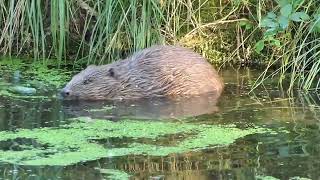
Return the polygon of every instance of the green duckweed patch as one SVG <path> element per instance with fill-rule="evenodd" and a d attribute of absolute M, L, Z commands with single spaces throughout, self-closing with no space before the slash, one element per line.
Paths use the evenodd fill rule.
<path fill-rule="evenodd" d="M 28 60 L 12 59 L 0 59 L 0 78 L 0 87 L 0 96 L 17 99 L 46 99 L 49 95 L 54 96 L 57 88 L 61 88 L 71 77 L 71 73 L 63 69 L 53 68 L 58 66 L 51 63 L 51 65 L 49 60 L 44 62 L 29 62 Z"/>
<path fill-rule="evenodd" d="M 34 63 L 32 64 L 31 64 L 26 72 L 27 75 L 29 75 L 33 76 L 35 81 L 40 81 L 44 83 L 45 84 L 53 86 L 57 88 L 62 87 L 69 79 L 70 81 L 71 76 L 70 72 L 66 71 L 62 69 L 54 68 L 49 68 L 48 65 L 44 64 Z"/>
<path fill-rule="evenodd" d="M 258 127 L 254 127 L 246 129 L 241 129 L 230 126 L 204 125 L 185 123 L 150 121 L 142 121 L 124 120 L 115 122 L 104 120 L 93 120 L 87 123 L 84 118 L 77 118 L 71 124 L 56 128 L 21 129 L 14 132 L 4 131 L 0 132 L 0 143 L 9 140 L 24 139 L 33 139 L 36 143 L 43 145 L 34 147 L 29 143 L 26 145 L 20 142 L 17 146 L 21 146 L 19 151 L 15 150 L 5 149 L 0 150 L 0 161 L 9 163 L 25 165 L 53 165 L 64 166 L 87 161 L 95 160 L 106 157 L 133 155 L 165 156 L 174 153 L 182 153 L 216 147 L 227 146 L 233 143 L 238 139 L 251 134 L 262 133 L 273 133 L 269 129 Z M 161 143 L 161 145 L 148 143 L 145 139 L 156 141 L 160 139 L 164 136 L 180 134 L 191 134 L 174 143 Z M 118 147 L 105 146 L 98 141 L 112 139 L 110 138 L 119 140 L 119 143 L 127 138 L 132 139 L 132 142 L 127 142 L 124 146 Z"/>
<path fill-rule="evenodd" d="M 8 59 L 0 58 L 0 66 L 1 70 L 12 71 L 22 69 L 25 65 L 25 63 L 20 59 L 12 59 L 14 58 Z"/>
<path fill-rule="evenodd" d="M 27 60 L 13 59 L 0 59 L 0 71 L 1 69 L 0 76 L 2 73 L 11 74 L 12 77 L 16 75 L 14 75 L 16 71 L 21 71 L 21 75 L 18 75 L 28 84 L 39 84 L 39 82 L 41 82 L 47 86 L 52 86 L 57 88 L 62 86 L 71 78 L 71 74 L 69 71 L 59 68 L 52 68 L 58 66 L 57 64 L 53 64 L 52 62 L 48 60 L 41 62 L 31 62 Z M 20 79 L 20 77 L 14 77 L 15 78 Z"/>

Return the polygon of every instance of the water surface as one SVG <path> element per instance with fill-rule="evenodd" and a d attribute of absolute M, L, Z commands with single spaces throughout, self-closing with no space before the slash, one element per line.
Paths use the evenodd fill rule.
<path fill-rule="evenodd" d="M 242 130 L 258 127 L 266 128 L 277 133 L 249 133 L 236 139 L 230 144 L 217 146 L 209 145 L 175 153 L 159 154 L 145 152 L 141 153 L 124 153 L 124 155 L 102 157 L 66 165 L 25 165 L 22 158 L 16 162 L 0 161 L 0 179 L 103 179 L 110 178 L 112 174 L 120 179 L 126 178 L 141 179 L 260 179 L 273 177 L 279 179 L 297 179 L 301 178 L 318 179 L 320 175 L 320 156 L 319 137 L 320 99 L 318 93 L 311 93 L 295 92 L 291 95 L 276 88 L 277 82 L 271 82 L 247 95 L 254 80 L 261 73 L 248 70 L 226 70 L 222 72 L 226 85 L 225 90 L 219 100 L 213 96 L 205 96 L 197 98 L 183 99 L 174 102 L 163 99 L 133 102 L 62 102 L 55 94 L 55 90 L 44 91 L 27 98 L 19 96 L 14 97 L 4 95 L 0 96 L 0 130 L 9 133 L 24 131 L 24 129 L 30 129 L 35 133 L 46 127 L 51 134 L 53 130 L 61 129 L 73 123 L 74 119 L 69 118 L 86 116 L 89 124 L 92 119 L 104 119 L 116 123 L 124 121 L 149 123 L 151 129 L 156 125 L 160 128 L 170 128 L 179 124 L 187 129 L 177 129 L 176 133 L 162 133 L 155 128 L 154 132 L 160 134 L 153 139 L 151 131 L 145 130 L 146 138 L 138 138 L 118 137 L 99 140 L 90 143 L 102 145 L 106 149 L 126 147 L 136 142 L 152 145 L 173 146 L 191 136 L 196 136 L 196 132 L 187 130 L 188 126 L 197 129 L 203 125 L 212 126 L 230 126 Z M 7 152 L 17 152 L 25 150 L 30 147 L 41 149 L 50 148 L 31 138 L 17 138 L 0 142 L 0 150 L 4 152 L 0 156 L 2 160 Z M 12 74 L 2 75 L 0 87 L 12 82 Z M 230 131 L 237 131 L 231 127 Z M 85 125 L 80 127 L 85 129 Z M 123 132 L 129 134 L 133 132 Z"/>

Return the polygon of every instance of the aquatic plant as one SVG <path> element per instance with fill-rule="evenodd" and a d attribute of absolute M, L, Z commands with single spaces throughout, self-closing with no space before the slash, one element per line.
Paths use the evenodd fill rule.
<path fill-rule="evenodd" d="M 108 157 L 123 156 L 132 154 L 137 155 L 164 156 L 175 153 L 182 153 L 216 147 L 228 146 L 238 139 L 251 134 L 260 133 L 276 133 L 268 129 L 259 127 L 254 127 L 246 129 L 240 129 L 230 126 L 206 125 L 201 125 L 185 123 L 179 123 L 152 121 L 140 121 L 126 120 L 115 122 L 104 120 L 100 120 L 90 119 L 90 122 L 85 118 L 74 119 L 74 123 L 57 128 L 21 129 L 14 132 L 4 131 L 0 133 L 0 143 L 16 142 L 9 147 L 9 149 L 4 149 L 0 150 L 0 161 L 16 164 L 29 165 L 54 165 L 63 166 Z M 159 144 L 161 138 L 168 135 L 181 134 L 186 134 L 185 138 L 177 142 L 167 144 Z M 107 142 L 111 138 L 118 138 L 117 142 L 120 146 L 111 147 L 106 144 L 104 146 L 103 141 Z M 130 143 L 125 143 L 121 146 L 121 140 L 130 139 Z M 159 142 L 154 145 L 155 141 Z"/>
<path fill-rule="evenodd" d="M 38 84 L 44 84 L 47 86 L 54 86 L 55 88 L 59 88 L 65 84 L 70 78 L 70 72 L 65 70 L 61 68 L 59 69 L 57 64 L 53 62 L 50 63 L 36 62 L 31 63 L 26 60 L 23 61 L 19 59 L 9 59 L 0 59 L 0 76 L 7 75 L 11 75 L 14 82 L 13 83 L 19 84 L 20 81 L 23 81 L 33 85 Z"/>
<path fill-rule="evenodd" d="M 41 62 L 35 62 L 31 63 L 17 59 L 4 59 L 0 61 L 0 77 L 4 77 L 0 81 L 0 96 L 17 99 L 46 99 L 50 96 L 55 97 L 57 89 L 62 87 L 70 78 L 70 72 L 66 71 L 62 69 L 54 68 L 49 68 L 49 66 L 57 67 L 57 65 L 51 64 L 45 64 Z"/>

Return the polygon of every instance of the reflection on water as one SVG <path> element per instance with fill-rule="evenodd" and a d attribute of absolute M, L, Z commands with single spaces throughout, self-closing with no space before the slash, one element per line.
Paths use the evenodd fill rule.
<path fill-rule="evenodd" d="M 87 116 L 118 120 L 124 117 L 129 118 L 158 119 L 180 119 L 187 116 L 187 122 L 211 124 L 234 124 L 238 127 L 243 128 L 259 125 L 275 129 L 284 129 L 290 133 L 252 135 L 239 139 L 230 146 L 210 149 L 180 154 L 173 154 L 162 157 L 135 155 L 131 155 L 123 157 L 107 158 L 65 167 L 41 167 L 23 166 L 1 163 L 0 178 L 9 179 L 33 179 L 37 178 L 44 179 L 103 179 L 107 177 L 100 169 L 113 169 L 122 170 L 137 179 L 257 179 L 257 177 L 270 176 L 280 179 L 289 179 L 295 177 L 318 179 L 320 175 L 320 147 L 319 143 L 320 137 L 320 98 L 318 93 L 307 94 L 296 91 L 291 97 L 286 93 L 275 88 L 277 82 L 271 82 L 256 90 L 248 97 L 248 93 L 255 77 L 260 74 L 247 70 L 236 72 L 232 70 L 222 72 L 226 84 L 224 94 L 219 98 L 212 96 L 205 96 L 174 101 L 163 99 L 154 99 L 150 101 L 122 102 L 62 102 L 53 97 L 48 99 L 25 99 L 0 97 L 0 130 L 14 130 L 18 128 L 58 127 L 63 124 L 69 123 L 65 118 L 77 116 Z M 105 146 L 112 146 L 111 142 Z M 170 140 L 175 139 L 168 136 Z M 32 143 L 29 139 L 27 143 Z"/>
<path fill-rule="evenodd" d="M 119 119 L 123 118 L 138 119 L 166 119 L 170 118 L 175 119 L 188 117 L 197 116 L 204 114 L 212 114 L 218 111 L 217 103 L 219 96 L 215 94 L 207 94 L 199 96 L 194 97 L 182 98 L 182 97 L 173 99 L 165 98 L 161 98 L 145 99 L 128 101 L 115 101 L 111 102 L 105 101 L 64 101 L 63 104 L 64 104 L 63 108 L 66 114 L 78 117 L 81 116 L 88 116 L 94 118 L 106 118 Z"/>
<path fill-rule="evenodd" d="M 48 99 L 44 100 L 38 99 L 29 99 L 25 100 L 17 99 L 13 98 L 13 99 L 5 97 L 0 97 L 0 130 L 14 130 L 18 128 L 35 128 L 42 127 L 57 126 L 64 123 L 65 116 L 62 111 L 61 102 L 55 99 Z"/>

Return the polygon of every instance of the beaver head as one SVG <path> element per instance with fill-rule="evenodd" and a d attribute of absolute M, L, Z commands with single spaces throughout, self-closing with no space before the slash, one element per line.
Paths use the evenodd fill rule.
<path fill-rule="evenodd" d="M 115 96 L 117 88 L 120 82 L 117 80 L 114 68 L 109 65 L 105 65 L 101 66 L 90 65 L 84 70 L 74 76 L 71 80 L 61 91 L 62 96 L 66 99 L 111 99 Z"/>

